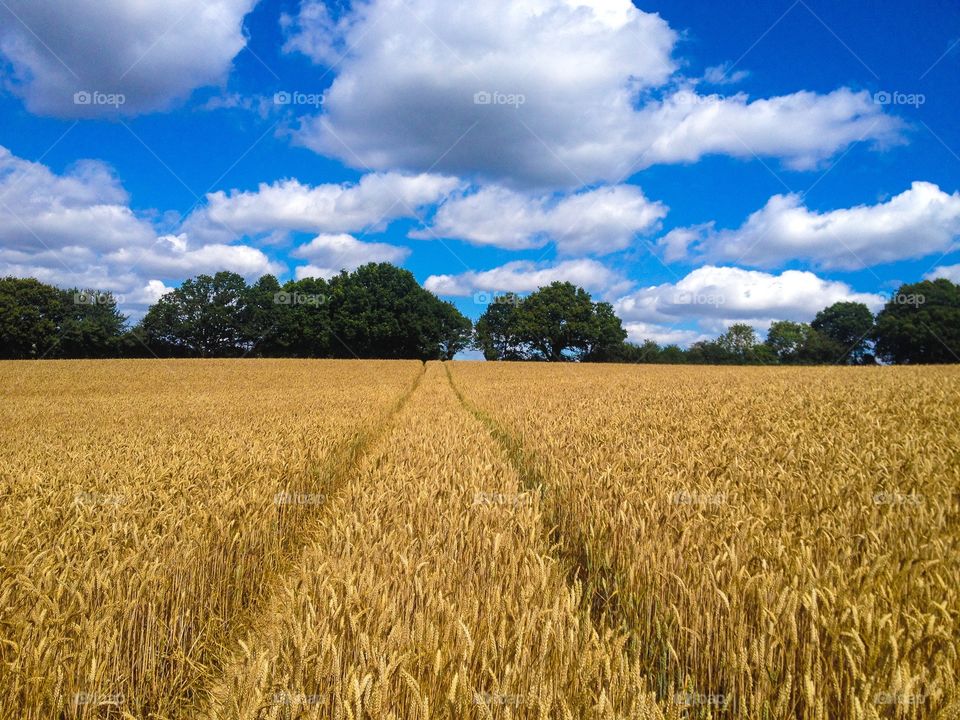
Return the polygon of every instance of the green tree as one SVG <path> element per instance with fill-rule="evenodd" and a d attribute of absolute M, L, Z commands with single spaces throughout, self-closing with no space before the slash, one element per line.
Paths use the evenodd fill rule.
<path fill-rule="evenodd" d="M 614 356 L 614 361 L 624 363 L 638 363 L 643 364 L 656 363 L 661 361 L 662 350 L 656 342 L 647 338 L 640 345 L 629 342 L 624 342 L 617 350 Z"/>
<path fill-rule="evenodd" d="M 717 340 L 704 340 L 693 343 L 683 355 L 686 361 L 693 364 L 728 364 L 734 362 L 728 350 Z"/>
<path fill-rule="evenodd" d="M 592 331 L 593 304 L 588 292 L 567 282 L 555 282 L 531 294 L 519 304 L 513 315 L 513 333 L 521 344 L 527 348 L 527 353 L 531 359 L 550 361 L 560 361 L 576 359 L 587 352 Z"/>
<path fill-rule="evenodd" d="M 659 362 L 666 364 L 684 364 L 690 362 L 688 352 L 686 352 L 676 344 L 671 344 L 662 348 L 660 352 Z"/>
<path fill-rule="evenodd" d="M 251 349 L 249 289 L 242 277 L 236 273 L 221 271 L 212 276 L 203 275 L 187 280 L 177 289 L 165 295 L 149 309 L 139 328 L 140 335 L 151 350 L 159 355 L 213 357 L 239 356 Z"/>
<path fill-rule="evenodd" d="M 63 290 L 32 279 L 7 278 L 0 281 L 0 358 L 101 358 L 117 356 L 126 320 L 118 310 L 116 298 L 110 293 L 91 289 L 81 290 L 77 289 Z"/>
<path fill-rule="evenodd" d="M 737 323 L 730 326 L 727 332 L 717 337 L 717 342 L 720 348 L 736 361 L 746 362 L 750 359 L 758 344 L 758 340 L 755 330 L 749 324 Z"/>
<path fill-rule="evenodd" d="M 945 278 L 902 286 L 878 315 L 875 332 L 877 353 L 883 359 L 890 362 L 915 364 L 948 363 L 960 362 L 960 287 Z"/>
<path fill-rule="evenodd" d="M 473 323 L 452 304 L 447 302 L 441 302 L 437 309 L 436 315 L 438 324 L 437 330 L 440 355 L 439 359 L 446 360 L 452 360 L 456 354 L 469 347 L 471 343 L 473 331 Z"/>
<path fill-rule="evenodd" d="M 776 356 L 768 346 L 760 343 L 752 326 L 744 323 L 734 323 L 727 331 L 711 341 L 700 341 L 692 345 L 686 354 L 689 362 L 699 364 L 767 364 L 776 362 Z"/>
<path fill-rule="evenodd" d="M 252 347 L 250 354 L 261 357 L 283 357 L 286 349 L 282 343 L 282 332 L 285 318 L 283 312 L 284 306 L 280 304 L 279 299 L 282 289 L 276 277 L 268 274 L 261 277 L 247 290 L 247 318 L 246 328 Z"/>
<path fill-rule="evenodd" d="M 518 341 L 513 334 L 515 308 L 522 302 L 518 295 L 510 292 L 494 299 L 478 320 L 475 326 L 473 346 L 482 353 L 487 361 L 523 359 L 523 354 Z"/>
<path fill-rule="evenodd" d="M 808 324 L 789 321 L 776 321 L 770 327 L 765 345 L 776 359 L 783 364 L 813 364 L 834 363 L 844 357 L 846 348 L 831 340 L 822 333 L 814 329 Z"/>
<path fill-rule="evenodd" d="M 461 347 L 464 329 L 469 322 L 452 306 L 441 301 L 418 284 L 411 273 L 387 263 L 369 263 L 351 273 L 343 272 L 329 282 L 332 354 L 337 357 L 416 359 L 438 359 Z"/>
<path fill-rule="evenodd" d="M 790 321 L 777 321 L 772 323 L 768 331 L 766 343 L 779 362 L 787 364 L 797 362 L 803 347 L 806 342 L 811 329 L 809 325 Z"/>
<path fill-rule="evenodd" d="M 611 304 L 606 302 L 594 303 L 592 319 L 593 331 L 588 337 L 587 348 L 582 360 L 593 362 L 615 362 L 627 337 L 621 321 L 616 315 Z"/>
<path fill-rule="evenodd" d="M 329 357 L 333 355 L 332 336 L 332 323 L 330 305 L 330 287 L 328 282 L 321 278 L 304 278 L 298 281 L 289 281 L 272 297 L 273 321 L 276 325 L 276 346 L 278 352 L 287 357 Z"/>
<path fill-rule="evenodd" d="M 8 359 L 39 358 L 47 356 L 55 350 L 60 338 L 60 333 L 65 311 L 65 296 L 62 291 L 33 279 L 23 279 L 8 277 L 0 280 L 0 358 Z"/>
<path fill-rule="evenodd" d="M 529 359 L 551 361 L 609 359 L 626 337 L 619 319 L 613 314 L 612 307 L 606 303 L 595 304 L 587 291 L 568 282 L 555 282 L 533 293 L 522 301 L 511 314 L 510 333 Z"/>
<path fill-rule="evenodd" d="M 92 289 L 80 290 L 75 288 L 62 292 L 63 302 L 63 313 L 59 342 L 52 354 L 62 357 L 77 358 L 100 358 L 115 357 L 119 352 L 126 319 L 118 310 L 116 298 L 110 292 L 102 292 Z"/>
<path fill-rule="evenodd" d="M 862 303 L 845 301 L 835 303 L 819 312 L 811 324 L 812 328 L 820 333 L 841 347 L 841 353 L 834 362 L 844 361 L 848 364 L 859 364 L 869 360 L 870 345 L 874 326 L 874 318 L 868 307 Z"/>

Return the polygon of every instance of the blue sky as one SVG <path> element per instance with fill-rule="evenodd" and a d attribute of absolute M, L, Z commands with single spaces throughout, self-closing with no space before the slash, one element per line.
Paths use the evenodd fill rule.
<path fill-rule="evenodd" d="M 899 284 L 939 275 L 960 281 L 960 6 L 946 0 L 917 3 L 796 1 L 706 3 L 611 0 L 495 0 L 463 4 L 449 0 L 138 0 L 4 0 L 0 5 L 0 275 L 32 276 L 61 285 L 88 285 L 115 291 L 134 320 L 159 294 L 198 273 L 230 268 L 252 279 L 268 271 L 287 278 L 329 274 L 371 260 L 388 260 L 409 268 L 423 284 L 476 318 L 492 295 L 569 279 L 614 305 L 633 338 L 687 344 L 743 320 L 763 330 L 773 318 L 807 320 L 832 301 L 855 298 L 876 309 Z"/>

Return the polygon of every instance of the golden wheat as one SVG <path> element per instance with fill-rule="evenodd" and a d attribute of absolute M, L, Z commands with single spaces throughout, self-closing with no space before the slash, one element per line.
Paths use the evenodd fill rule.
<path fill-rule="evenodd" d="M 0 364 L 4 401 L 0 413 L 0 638 L 0 714 L 9 718 L 96 717 L 124 711 L 137 718 L 174 716 L 204 684 L 204 673 L 264 591 L 269 579 L 299 545 L 299 527 L 321 511 L 331 461 L 340 464 L 345 452 L 368 431 L 419 373 L 419 363 L 217 362 L 75 362 Z"/>
<path fill-rule="evenodd" d="M 508 364 L 287 361 L 110 361 L 0 364 L 0 718 L 384 718 L 639 719 L 722 718 L 957 718 L 960 714 L 960 371 L 946 368 L 700 368 Z"/>
<path fill-rule="evenodd" d="M 464 395 L 517 449 L 520 466 L 545 484 L 561 547 L 580 560 L 584 580 L 599 607 L 626 633 L 662 702 L 714 717 L 899 718 L 952 717 L 960 708 L 960 536 L 960 372 L 953 368 L 793 369 L 544 366 L 457 364 L 453 373 Z"/>

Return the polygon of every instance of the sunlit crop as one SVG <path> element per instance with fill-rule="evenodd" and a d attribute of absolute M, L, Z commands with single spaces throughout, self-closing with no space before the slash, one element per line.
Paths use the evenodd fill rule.
<path fill-rule="evenodd" d="M 564 718 L 950 718 L 960 709 L 960 371 L 942 368 L 715 368 L 335 361 L 113 361 L 0 364 L 0 718 Z"/>

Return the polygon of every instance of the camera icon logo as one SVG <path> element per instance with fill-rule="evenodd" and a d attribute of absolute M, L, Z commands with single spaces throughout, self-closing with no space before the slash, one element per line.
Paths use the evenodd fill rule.
<path fill-rule="evenodd" d="M 79 91 L 74 94 L 73 99 L 75 105 L 90 105 L 92 101 L 92 96 L 90 92 L 86 91 Z"/>
<path fill-rule="evenodd" d="M 887 105 L 891 104 L 893 98 L 890 92 L 884 91 L 878 91 L 874 96 L 874 100 L 875 104 L 882 105 Z"/>
<path fill-rule="evenodd" d="M 282 305 L 288 305 L 292 304 L 292 297 L 291 293 L 285 292 L 279 292 L 274 294 L 274 303 Z"/>
<path fill-rule="evenodd" d="M 492 94 L 487 91 L 480 91 L 474 94 L 474 104 L 479 105 L 488 105 L 492 103 Z"/>
<path fill-rule="evenodd" d="M 281 91 L 274 94 L 274 104 L 279 105 L 287 105 L 291 104 L 292 100 L 292 94 L 286 91 Z"/>

